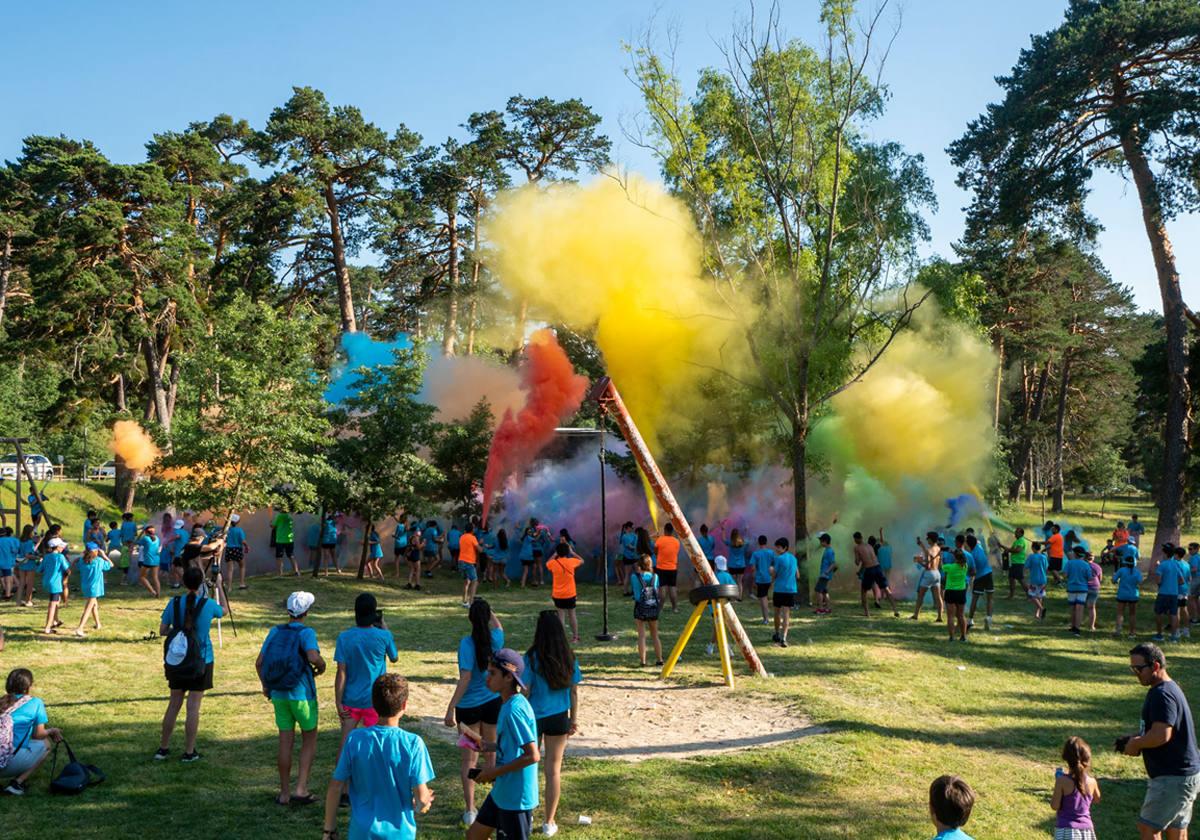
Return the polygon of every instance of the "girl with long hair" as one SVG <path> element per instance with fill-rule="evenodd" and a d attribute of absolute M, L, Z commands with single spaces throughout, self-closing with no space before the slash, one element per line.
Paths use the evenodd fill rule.
<path fill-rule="evenodd" d="M 1079 736 L 1071 736 L 1066 740 L 1061 755 L 1067 766 L 1067 770 L 1057 769 L 1054 789 L 1051 800 L 1051 806 L 1057 813 L 1054 836 L 1056 840 L 1097 840 L 1090 812 L 1092 804 L 1100 800 L 1099 784 L 1091 774 L 1091 752 L 1087 743 Z"/>
<path fill-rule="evenodd" d="M 641 666 L 646 666 L 646 633 L 649 629 L 656 654 L 656 666 L 663 666 L 662 647 L 658 632 L 658 620 L 661 610 L 658 576 L 653 572 L 651 555 L 643 554 L 639 564 L 639 569 L 632 577 L 634 608 L 634 616 L 638 634 L 638 653 Z"/>
<path fill-rule="evenodd" d="M 495 741 L 497 723 L 502 703 L 500 696 L 487 688 L 487 670 L 493 653 L 504 647 L 504 633 L 500 620 L 492 611 L 486 599 L 478 598 L 471 603 L 468 615 L 471 628 L 470 634 L 461 639 L 458 650 L 459 679 L 445 713 L 444 724 L 448 727 L 468 727 L 477 729 L 485 741 Z M 465 808 L 462 819 L 467 827 L 473 823 L 477 812 L 475 806 L 475 782 L 469 772 L 476 767 L 478 751 L 464 745 L 460 739 L 461 757 L 460 774 L 463 788 Z M 495 753 L 486 753 L 485 766 L 490 769 L 494 766 Z"/>
<path fill-rule="evenodd" d="M 577 686 L 582 677 L 577 659 L 568 641 L 563 623 L 556 610 L 544 610 L 539 613 L 532 645 L 525 655 L 525 676 L 528 687 L 528 698 L 534 712 L 546 782 L 543 834 L 551 836 L 557 833 L 556 814 L 560 799 L 562 762 L 568 738 L 577 732 L 578 702 Z"/>
<path fill-rule="evenodd" d="M 740 592 L 739 599 L 744 599 L 747 587 L 747 547 L 739 529 L 733 528 L 727 541 L 728 553 L 728 572 L 738 584 Z"/>
<path fill-rule="evenodd" d="M 33 684 L 33 674 L 27 669 L 19 668 L 10 672 L 5 683 L 5 693 L 0 699 L 0 715 L 11 716 L 14 752 L 6 764 L 0 768 L 0 777 L 12 778 L 3 790 L 10 795 L 24 795 L 26 781 L 50 755 L 46 740 L 57 742 L 62 739 L 61 730 L 45 726 L 48 721 L 45 705 L 42 700 L 30 694 Z"/>

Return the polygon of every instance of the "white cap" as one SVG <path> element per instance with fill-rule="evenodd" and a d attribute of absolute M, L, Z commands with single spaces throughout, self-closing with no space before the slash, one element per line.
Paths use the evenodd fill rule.
<path fill-rule="evenodd" d="M 182 519 L 177 519 L 174 523 L 174 529 L 182 529 L 185 525 L 185 521 Z"/>
<path fill-rule="evenodd" d="M 48 540 L 48 546 L 52 549 L 67 548 L 67 543 L 63 539 L 56 537 Z"/>
<path fill-rule="evenodd" d="M 311 608 L 315 601 L 315 596 L 309 592 L 303 591 L 292 592 L 287 601 L 287 610 L 290 616 L 297 617 L 306 614 Z"/>
<path fill-rule="evenodd" d="M 240 514 L 235 513 L 230 516 L 230 522 L 234 524 L 238 523 L 240 520 Z"/>
<path fill-rule="evenodd" d="M 727 571 L 727 558 L 723 555 L 717 555 L 715 558 L 715 566 L 717 571 Z"/>

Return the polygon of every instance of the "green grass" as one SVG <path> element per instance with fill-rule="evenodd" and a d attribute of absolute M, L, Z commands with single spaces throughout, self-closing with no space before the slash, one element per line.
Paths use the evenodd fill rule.
<path fill-rule="evenodd" d="M 1094 814 L 1100 836 L 1129 837 L 1145 785 L 1140 760 L 1116 756 L 1109 747 L 1116 736 L 1135 729 L 1144 693 L 1127 668 L 1128 640 L 1111 638 L 1113 594 L 1107 586 L 1101 604 L 1102 631 L 1093 638 L 1072 639 L 1063 632 L 1064 598 L 1057 590 L 1045 625 L 1035 625 L 1023 600 L 997 601 L 997 632 L 977 634 L 967 644 L 947 644 L 940 624 L 855 616 L 848 593 L 839 593 L 833 619 L 798 618 L 787 650 L 769 646 L 769 628 L 749 628 L 774 679 L 739 678 L 737 694 L 758 693 L 830 730 L 791 744 L 713 757 L 639 763 L 568 759 L 560 818 L 564 835 L 592 838 L 929 838 L 925 796 L 930 780 L 945 771 L 964 775 L 980 795 L 969 829 L 974 837 L 1045 838 L 1053 825 L 1048 799 L 1063 739 L 1076 733 L 1091 742 L 1104 795 Z M 62 727 L 82 758 L 108 773 L 106 784 L 69 803 L 49 796 L 45 769 L 36 777 L 24 802 L 6 801 L 5 814 L 19 814 L 22 837 L 194 837 L 201 820 L 205 837 L 319 837 L 320 807 L 284 810 L 273 805 L 276 737 L 270 707 L 258 692 L 252 661 L 293 582 L 263 577 L 234 604 L 238 638 L 225 625 L 225 647 L 217 653 L 215 690 L 205 699 L 198 765 L 152 761 L 165 701 L 160 644 L 140 639 L 157 625 L 162 603 L 116 585 L 103 604 L 105 629 L 85 640 L 37 636 L 44 611 L 0 606 L 9 637 L 1 669 L 31 666 L 54 725 Z M 418 595 L 374 584 L 402 652 L 398 669 L 415 682 L 440 684 L 448 695 L 455 671 L 453 650 L 466 625 L 449 576 Z M 583 584 L 580 611 L 586 640 L 579 651 L 585 676 L 638 677 L 628 603 L 620 601 L 612 614 L 620 639 L 607 645 L 589 640 L 599 625 L 600 589 Z M 457 837 L 461 800 L 455 749 L 429 740 L 436 772 L 434 810 L 419 822 L 422 837 Z M 355 580 L 304 581 L 319 597 L 312 622 L 329 660 L 336 634 L 350 622 Z M 511 647 L 528 645 L 536 612 L 549 604 L 544 590 L 485 593 L 503 618 Z M 318 681 L 323 719 L 313 789 L 323 790 L 332 767 L 337 731 L 330 673 Z M 1192 694 L 1200 674 L 1199 641 L 1168 647 L 1170 672 Z M 718 666 L 693 643 L 692 654 L 675 673 L 680 682 L 718 687 Z M 663 617 L 664 643 L 672 644 L 685 618 L 684 612 Z M 1068 518 L 1092 530 L 1085 505 L 1073 501 Z M 587 727 L 589 697 L 581 687 L 581 726 Z M 630 720 L 630 732 L 657 724 L 648 717 Z M 595 820 L 587 829 L 573 825 L 580 812 Z M 65 610 L 68 624 L 78 619 L 77 600 Z M 1130 506 L 1109 503 L 1109 519 Z M 701 739 L 704 733 L 680 732 L 680 741 Z M 1033 509 L 1021 518 L 1031 525 L 1041 512 Z M 181 720 L 173 754 L 180 753 Z"/>
<path fill-rule="evenodd" d="M 47 499 L 44 504 L 47 513 L 53 522 L 62 524 L 64 532 L 73 543 L 77 543 L 82 533 L 83 522 L 89 509 L 97 509 L 106 524 L 110 521 L 121 519 L 112 497 L 112 482 L 93 482 L 53 481 L 38 484 Z M 15 506 L 15 482 L 10 479 L 0 484 L 0 507 L 11 509 Z M 139 506 L 135 506 L 134 513 L 139 522 L 145 520 L 147 512 Z M 30 522 L 28 508 L 23 504 L 22 523 Z M 9 525 L 15 525 L 15 519 L 12 514 L 7 514 Z M 23 496 L 28 493 L 27 484 L 22 482 Z"/>

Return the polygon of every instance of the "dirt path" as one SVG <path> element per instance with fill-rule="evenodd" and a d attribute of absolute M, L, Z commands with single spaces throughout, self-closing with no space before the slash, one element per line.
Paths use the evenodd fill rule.
<path fill-rule="evenodd" d="M 580 733 L 572 738 L 567 749 L 569 756 L 637 761 L 653 758 L 675 758 L 723 753 L 788 742 L 827 731 L 766 698 L 732 692 L 722 687 L 687 687 L 656 679 L 625 679 L 598 676 L 581 684 Z M 442 718 L 453 687 L 411 682 L 408 714 L 417 716 L 426 733 L 452 743 L 456 732 L 442 725 Z"/>

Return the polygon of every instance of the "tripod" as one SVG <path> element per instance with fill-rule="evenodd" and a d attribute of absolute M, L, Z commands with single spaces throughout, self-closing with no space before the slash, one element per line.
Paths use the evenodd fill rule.
<path fill-rule="evenodd" d="M 229 618 L 234 637 L 237 637 L 236 626 L 232 609 L 229 600 L 222 569 L 224 547 L 223 545 L 214 553 L 213 558 L 208 570 L 208 581 L 205 586 L 210 585 L 215 593 L 218 604 Z M 217 621 L 218 629 L 218 645 L 223 648 L 222 619 L 218 617 Z"/>

